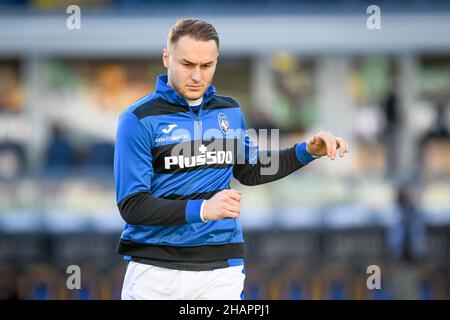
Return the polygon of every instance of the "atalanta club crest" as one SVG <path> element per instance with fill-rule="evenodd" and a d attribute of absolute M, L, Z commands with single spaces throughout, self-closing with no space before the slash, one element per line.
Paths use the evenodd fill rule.
<path fill-rule="evenodd" d="M 228 134 L 229 128 L 229 121 L 227 117 L 224 113 L 220 113 L 218 116 L 218 123 L 221 130 L 226 134 Z"/>

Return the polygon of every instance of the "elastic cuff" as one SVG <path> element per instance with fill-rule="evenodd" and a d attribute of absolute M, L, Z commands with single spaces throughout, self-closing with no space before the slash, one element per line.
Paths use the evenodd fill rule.
<path fill-rule="evenodd" d="M 206 200 L 202 202 L 200 210 L 200 217 L 203 222 L 207 222 L 208 221 L 204 219 L 203 213 L 204 207 L 206 203 Z"/>
<path fill-rule="evenodd" d="M 204 201 L 205 200 L 188 200 L 185 213 L 186 221 L 188 223 L 203 222 L 202 218 L 201 217 L 201 208 Z"/>
<path fill-rule="evenodd" d="M 303 143 L 297 144 L 295 149 L 297 158 L 301 165 L 306 165 L 319 157 L 315 157 L 313 156 L 306 150 L 307 144 L 308 143 L 304 142 Z"/>

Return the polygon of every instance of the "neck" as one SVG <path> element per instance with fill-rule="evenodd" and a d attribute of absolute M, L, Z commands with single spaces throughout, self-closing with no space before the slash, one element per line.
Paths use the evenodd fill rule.
<path fill-rule="evenodd" d="M 196 106 L 200 105 L 203 101 L 203 97 L 199 97 L 201 98 L 193 100 L 185 98 L 186 102 L 190 105 L 188 106 Z"/>
<path fill-rule="evenodd" d="M 174 89 L 176 91 L 177 91 L 174 86 L 173 86 L 169 77 L 167 77 L 167 85 Z"/>

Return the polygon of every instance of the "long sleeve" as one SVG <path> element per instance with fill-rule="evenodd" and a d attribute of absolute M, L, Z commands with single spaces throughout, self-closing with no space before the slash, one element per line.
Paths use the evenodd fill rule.
<path fill-rule="evenodd" d="M 138 119 L 133 113 L 127 112 L 120 117 L 117 130 L 115 147 L 114 168 L 116 191 L 116 200 L 122 218 L 129 224 L 162 226 L 177 225 L 196 222 L 201 222 L 200 210 L 203 200 L 172 200 L 155 197 L 151 194 L 151 186 L 152 178 L 154 173 L 152 163 L 152 146 L 153 138 L 151 133 Z"/>
<path fill-rule="evenodd" d="M 233 176 L 242 184 L 251 186 L 258 185 L 278 180 L 294 172 L 315 159 L 306 151 L 306 142 L 295 145 L 289 149 L 266 151 L 259 151 L 258 146 L 253 143 L 247 133 L 246 128 L 245 121 L 242 116 L 243 137 L 240 139 L 242 144 L 239 150 L 243 151 L 237 156 L 237 164 L 234 165 L 233 172 Z"/>

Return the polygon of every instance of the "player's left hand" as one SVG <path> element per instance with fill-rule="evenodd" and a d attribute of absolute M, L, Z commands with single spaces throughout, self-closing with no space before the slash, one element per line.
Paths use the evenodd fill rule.
<path fill-rule="evenodd" d="M 336 137 L 330 132 L 325 131 L 321 131 L 312 137 L 308 139 L 307 144 L 307 150 L 310 154 L 314 156 L 319 157 L 327 155 L 330 159 L 335 160 L 337 151 L 339 148 L 339 154 L 342 158 L 346 152 L 347 154 L 349 150 L 346 141 L 340 137 Z"/>

